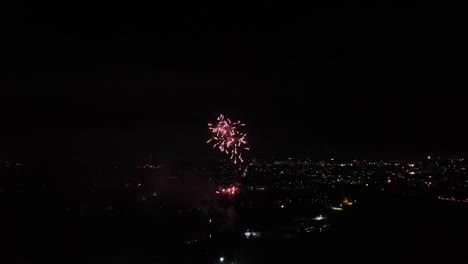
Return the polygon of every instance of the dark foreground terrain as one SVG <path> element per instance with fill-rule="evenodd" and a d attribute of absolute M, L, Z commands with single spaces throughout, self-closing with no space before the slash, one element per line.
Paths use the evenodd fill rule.
<path fill-rule="evenodd" d="M 195 214 L 154 213 L 151 208 L 138 207 L 121 214 L 111 212 L 99 214 L 74 213 L 47 206 L 47 202 L 53 203 L 53 198 L 13 197 L 2 199 L 3 245 L 2 263 L 221 263 L 316 263 L 320 262 L 371 263 L 467 263 L 468 209 L 467 204 L 439 201 L 423 197 L 373 193 L 357 195 L 359 202 L 343 211 L 331 212 L 333 225 L 328 231 L 301 235 L 265 235 L 260 238 L 246 239 L 240 227 L 233 227 L 229 230 L 212 228 L 203 216 Z M 270 234 L 275 228 L 276 223 L 281 230 L 278 219 L 287 219 L 283 210 L 263 210 L 260 206 L 255 214 L 264 214 L 263 219 L 271 219 Z M 237 216 L 239 225 L 248 226 L 242 219 L 250 219 L 246 212 L 240 211 Z"/>

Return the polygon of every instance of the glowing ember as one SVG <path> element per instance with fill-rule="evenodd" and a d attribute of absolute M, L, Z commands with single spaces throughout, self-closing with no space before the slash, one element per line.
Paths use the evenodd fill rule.
<path fill-rule="evenodd" d="M 217 189 L 216 194 L 225 195 L 233 196 L 239 193 L 240 189 L 236 186 L 232 185 L 233 186 L 223 187 L 218 187 L 218 191 Z"/>
<path fill-rule="evenodd" d="M 246 138 L 246 134 L 240 131 L 242 127 L 245 127 L 245 124 L 241 123 L 241 121 L 232 122 L 229 118 L 225 118 L 225 116 L 221 114 L 217 119 L 217 122 L 214 124 L 209 123 L 208 127 L 212 134 L 212 137 L 206 142 L 209 143 L 213 142 L 213 148 L 217 148 L 228 155 L 230 155 L 230 159 L 234 161 L 234 165 L 238 161 L 243 162 L 242 154 L 242 150 L 250 150 L 246 145 L 247 143 Z"/>

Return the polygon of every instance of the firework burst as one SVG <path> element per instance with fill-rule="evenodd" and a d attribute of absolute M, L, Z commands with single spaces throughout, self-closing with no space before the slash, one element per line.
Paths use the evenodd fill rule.
<path fill-rule="evenodd" d="M 216 124 L 209 123 L 208 127 L 213 136 L 206 143 L 213 143 L 213 148 L 216 148 L 230 156 L 230 159 L 234 161 L 235 165 L 238 161 L 243 163 L 242 152 L 244 150 L 249 150 L 248 146 L 247 148 L 246 134 L 240 131 L 246 125 L 239 121 L 233 122 L 228 118 L 221 114 L 217 119 Z"/>

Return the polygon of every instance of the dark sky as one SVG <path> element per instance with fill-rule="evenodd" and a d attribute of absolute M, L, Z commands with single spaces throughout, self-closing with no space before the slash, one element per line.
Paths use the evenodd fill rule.
<path fill-rule="evenodd" d="M 435 5 L 433 11 L 423 11 L 420 5 L 398 9 L 399 3 L 390 1 L 326 2 L 311 6 L 265 1 L 255 4 L 249 2 L 161 3 L 152 4 L 107 2 L 37 2 L 31 3 L 16 1 L 7 13 L 4 36 L 8 48 L 3 48 L 6 77 L 1 80 L 4 95 L 0 106 L 3 114 L 0 135 L 0 155 L 11 158 L 48 160 L 69 158 L 93 161 L 137 160 L 146 153 L 164 159 L 219 157 L 204 144 L 209 135 L 205 124 L 222 112 L 247 123 L 253 156 L 300 157 L 326 158 L 331 157 L 356 158 L 421 157 L 428 154 L 451 155 L 467 153 L 466 97 L 455 89 L 466 87 L 465 66 L 467 59 L 467 23 L 463 14 L 445 13 Z"/>

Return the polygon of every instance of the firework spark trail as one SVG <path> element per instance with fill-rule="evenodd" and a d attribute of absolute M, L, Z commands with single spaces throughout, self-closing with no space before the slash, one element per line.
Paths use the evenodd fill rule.
<path fill-rule="evenodd" d="M 232 122 L 229 118 L 225 118 L 225 117 L 222 113 L 217 119 L 217 123 L 208 123 L 208 127 L 211 132 L 213 136 L 207 141 L 208 144 L 213 142 L 213 148 L 217 148 L 228 155 L 230 155 L 230 159 L 234 161 L 235 165 L 238 161 L 243 162 L 241 154 L 242 150 L 250 150 L 245 146 L 247 145 L 246 134 L 240 131 L 240 127 L 245 127 L 245 124 L 241 123 L 241 121 Z"/>

